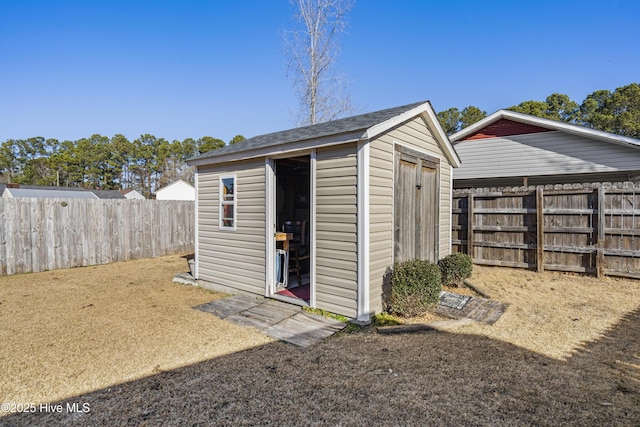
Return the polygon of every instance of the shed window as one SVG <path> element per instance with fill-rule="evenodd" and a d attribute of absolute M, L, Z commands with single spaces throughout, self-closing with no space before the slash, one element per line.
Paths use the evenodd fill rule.
<path fill-rule="evenodd" d="M 231 175 L 229 176 L 220 176 L 220 191 L 219 214 L 220 219 L 219 224 L 220 229 L 231 230 L 235 230 L 236 226 L 236 175 Z"/>

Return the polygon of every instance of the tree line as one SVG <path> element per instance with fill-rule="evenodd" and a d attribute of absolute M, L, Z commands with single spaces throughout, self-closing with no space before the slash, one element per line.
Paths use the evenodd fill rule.
<path fill-rule="evenodd" d="M 550 95 L 543 101 L 530 100 L 508 108 L 509 110 L 539 117 L 587 127 L 629 137 L 640 138 L 640 84 L 633 83 L 619 88 L 612 92 L 608 90 L 598 90 L 590 94 L 579 104 L 571 99 L 568 95 L 556 93 Z M 452 107 L 437 114 L 440 123 L 448 136 L 486 117 L 487 113 L 475 106 L 469 106 L 461 110 Z"/>
<path fill-rule="evenodd" d="M 225 146 L 224 140 L 206 136 L 196 140 L 190 139 L 170 141 L 147 134 L 131 141 L 119 133 L 111 138 L 96 134 L 76 141 L 61 141 L 39 137 L 5 141 L 0 146 L 0 182 L 11 183 L 101 189 L 134 189 L 148 197 L 156 190 L 178 179 L 193 182 L 194 171 L 184 163 L 189 158 Z M 543 101 L 526 101 L 507 109 L 514 111 L 640 139 L 640 84 L 633 83 L 613 91 L 599 90 L 589 95 L 579 104 L 566 95 L 555 93 L 549 96 Z M 486 117 L 488 113 L 475 106 L 469 106 L 463 109 L 450 108 L 436 114 L 446 134 L 450 135 Z M 238 135 L 227 143 L 232 144 L 245 139 L 242 135 Z"/>
<path fill-rule="evenodd" d="M 223 140 L 207 136 L 195 140 L 191 138 L 170 142 L 165 139 L 146 134 L 132 141 L 120 134 L 110 137 L 95 134 L 88 138 L 83 138 L 75 141 L 50 139 L 39 137 L 24 139 L 9 139 L 0 145 L 0 182 L 21 184 L 88 188 L 95 189 L 134 189 L 148 197 L 156 190 L 180 178 L 193 184 L 194 169 L 189 167 L 184 162 L 189 158 L 227 145 Z M 232 144 L 245 139 L 242 135 L 238 135 L 228 142 Z"/>

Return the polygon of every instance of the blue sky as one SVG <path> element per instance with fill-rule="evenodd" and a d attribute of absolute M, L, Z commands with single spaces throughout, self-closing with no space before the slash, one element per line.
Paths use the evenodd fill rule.
<path fill-rule="evenodd" d="M 129 1 L 0 0 L 0 141 L 38 136 L 74 140 L 97 133 L 111 137 L 120 132 L 132 140 L 145 132 L 171 140 L 208 135 L 228 141 L 237 133 L 248 137 L 294 127 L 297 102 L 287 75 L 281 32 L 292 25 L 293 8 L 287 0 L 223 0 Z M 351 13 L 348 33 L 344 35 L 337 67 L 351 82 L 351 99 L 358 112 L 367 112 L 429 99 L 436 110 L 475 105 L 489 113 L 528 100 L 543 100 L 553 92 L 565 93 L 578 103 L 595 90 L 620 87 L 640 80 L 640 3 L 635 0 L 441 1 L 389 1 L 359 0 Z"/>

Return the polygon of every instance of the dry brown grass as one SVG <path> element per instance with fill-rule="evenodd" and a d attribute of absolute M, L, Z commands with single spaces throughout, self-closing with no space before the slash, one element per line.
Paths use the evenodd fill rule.
<path fill-rule="evenodd" d="M 611 278 L 599 279 L 582 275 L 553 272 L 538 273 L 521 269 L 499 268 L 475 266 L 471 281 L 487 291 L 493 299 L 511 304 L 504 315 L 492 326 L 477 324 L 466 327 L 458 332 L 478 334 L 510 343 L 554 358 L 563 359 L 573 354 L 586 343 L 601 338 L 608 330 L 622 319 L 624 315 L 640 308 L 640 281 Z"/>
<path fill-rule="evenodd" d="M 171 283 L 173 276 L 187 268 L 187 262 L 179 255 L 152 259 L 138 260 L 105 265 L 12 276 L 0 278 L 0 373 L 0 402 L 48 402 L 64 398 L 220 356 L 273 341 L 254 330 L 233 325 L 190 307 L 221 297 L 199 288 Z"/>
<path fill-rule="evenodd" d="M 523 425 L 620 426 L 637 425 L 640 408 L 640 281 L 591 278 L 571 275 L 476 267 L 472 280 L 498 300 L 512 304 L 494 326 L 473 325 L 452 333 L 440 332 L 384 336 L 370 330 L 334 336 L 306 349 L 274 341 L 250 329 L 231 325 L 190 307 L 219 297 L 200 289 L 171 283 L 173 273 L 184 270 L 187 263 L 177 256 L 102 266 L 0 278 L 0 401 L 89 403 L 90 413 L 36 413 L 1 417 L 0 425 L 159 425 L 178 424 L 201 425 Z"/>

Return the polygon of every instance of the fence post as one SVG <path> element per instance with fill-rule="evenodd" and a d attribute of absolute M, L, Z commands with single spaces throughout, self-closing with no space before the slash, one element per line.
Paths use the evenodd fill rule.
<path fill-rule="evenodd" d="M 468 203 L 467 212 L 468 217 L 467 232 L 467 253 L 473 260 L 474 256 L 473 242 L 474 238 L 473 228 L 474 226 L 474 211 L 473 207 L 474 203 L 474 197 L 473 193 L 469 193 L 467 197 L 467 205 Z"/>
<path fill-rule="evenodd" d="M 605 257 L 604 253 L 605 245 L 605 189 L 602 185 L 598 188 L 597 229 L 596 261 L 596 273 L 598 278 L 604 277 L 605 273 Z"/>
<path fill-rule="evenodd" d="M 536 221 L 537 235 L 537 252 L 536 256 L 537 260 L 537 272 L 544 272 L 544 198 L 543 187 L 539 186 L 536 189 L 536 213 L 537 217 Z"/>

